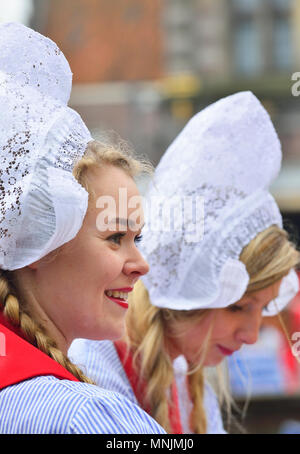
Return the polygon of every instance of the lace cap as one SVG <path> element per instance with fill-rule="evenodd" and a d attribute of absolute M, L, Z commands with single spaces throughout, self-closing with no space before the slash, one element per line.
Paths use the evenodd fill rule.
<path fill-rule="evenodd" d="M 194 116 L 166 151 L 156 169 L 154 178 L 146 197 L 149 225 L 144 233 L 141 248 L 150 266 L 150 272 L 142 278 L 149 292 L 151 301 L 156 306 L 179 310 L 225 307 L 239 300 L 245 293 L 250 278 L 243 263 L 239 261 L 240 252 L 257 234 L 273 224 L 282 227 L 282 219 L 277 204 L 268 189 L 278 174 L 281 166 L 281 147 L 278 137 L 268 114 L 257 98 L 250 92 L 241 92 L 219 100 Z M 168 215 L 171 221 L 165 228 Z M 178 210 L 174 216 L 175 206 Z"/>
<path fill-rule="evenodd" d="M 81 226 L 87 208 L 88 194 L 77 182 L 72 174 L 73 165 L 82 156 L 91 137 L 89 132 L 79 115 L 67 106 L 71 88 L 72 75 L 67 61 L 61 52 L 52 41 L 19 23 L 0 24 L 0 42 L 1 46 L 0 67 L 0 102 L 4 108 L 0 120 L 0 268 L 12 270 L 23 267 L 35 261 L 75 237 Z"/>
<path fill-rule="evenodd" d="M 52 97 L 56 100 L 66 104 L 68 103 L 70 97 L 72 85 L 72 73 L 69 65 L 64 55 L 54 42 L 46 37 L 19 23 L 5 23 L 0 25 L 0 67 L 2 71 L 13 76 L 14 80 L 18 82 L 22 87 L 31 86 L 47 97 Z"/>

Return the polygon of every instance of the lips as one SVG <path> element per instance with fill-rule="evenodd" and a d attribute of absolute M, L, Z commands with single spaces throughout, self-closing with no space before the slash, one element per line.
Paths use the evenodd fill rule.
<path fill-rule="evenodd" d="M 134 289 L 131 287 L 126 287 L 128 288 L 110 289 L 109 289 L 105 291 L 105 295 L 108 299 L 117 304 L 121 307 L 125 309 L 128 309 L 129 305 L 127 301 L 128 295 L 128 293 L 132 291 Z M 119 295 L 121 293 L 122 297 Z"/>
<path fill-rule="evenodd" d="M 231 350 L 226 348 L 226 347 L 219 345 L 217 345 L 218 349 L 220 350 L 223 355 L 228 356 L 229 356 L 233 354 L 235 350 Z"/>

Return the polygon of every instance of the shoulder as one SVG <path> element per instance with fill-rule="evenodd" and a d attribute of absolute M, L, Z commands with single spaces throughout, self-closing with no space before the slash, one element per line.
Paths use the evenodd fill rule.
<path fill-rule="evenodd" d="M 93 385 L 65 380 L 59 380 L 52 376 L 40 376 L 3 389 L 0 393 L 0 433 L 19 433 L 44 434 L 48 433 L 79 434 L 89 434 L 93 433 L 106 434 L 118 433 L 122 434 L 131 433 L 164 433 L 162 429 L 157 423 L 138 407 L 124 397 Z"/>
<path fill-rule="evenodd" d="M 137 400 L 128 379 L 122 364 L 112 341 L 95 341 L 84 339 L 76 339 L 72 344 L 69 350 L 68 354 L 72 361 L 80 367 L 87 376 L 93 380 L 96 384 L 102 388 L 117 392 L 129 399 L 137 405 Z"/>

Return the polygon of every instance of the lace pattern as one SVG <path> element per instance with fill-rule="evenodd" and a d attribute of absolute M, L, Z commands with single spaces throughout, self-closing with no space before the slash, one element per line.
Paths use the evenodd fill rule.
<path fill-rule="evenodd" d="M 160 195 L 161 199 L 158 211 L 163 212 L 164 203 L 176 205 L 185 198 L 193 199 L 196 206 L 202 200 L 204 210 L 191 210 L 181 228 L 177 228 L 175 218 L 167 231 L 165 225 L 155 217 L 153 227 L 153 209 L 150 213 L 149 227 L 144 233 L 141 248 L 150 266 L 150 271 L 143 279 L 154 305 L 181 310 L 216 307 L 224 307 L 238 300 L 246 290 L 249 279 L 244 266 L 238 259 L 243 248 L 260 232 L 273 224 L 282 226 L 282 220 L 277 204 L 269 192 L 270 185 L 279 172 L 281 164 L 281 146 L 268 114 L 252 92 L 242 92 L 223 99 L 211 105 L 193 117 L 165 153 L 156 169 L 154 181 L 147 194 L 147 206 Z M 194 234 L 196 241 L 190 241 Z"/>
<path fill-rule="evenodd" d="M 55 100 L 65 104 L 68 103 L 71 91 L 72 83 L 72 73 L 65 57 L 61 51 L 54 42 L 21 24 L 11 23 L 3 23 L 0 28 L 0 45 L 1 49 L 0 58 L 0 67 L 2 71 L 9 75 L 13 75 L 14 79 L 23 90 L 27 87 L 32 87 L 46 97 L 51 97 Z"/>
<path fill-rule="evenodd" d="M 61 169 L 70 173 L 75 163 L 83 154 L 87 144 L 91 139 L 89 132 L 78 114 L 67 106 L 71 85 L 71 71 L 65 58 L 54 43 L 48 39 L 20 24 L 1 24 L 0 29 L 1 54 L 0 59 L 0 102 L 4 107 L 0 123 L 0 267 L 4 269 L 16 269 L 33 262 L 44 254 L 50 242 L 55 249 L 75 235 L 72 228 L 70 233 L 65 229 L 65 238 L 60 238 L 61 244 L 51 242 L 51 237 L 56 236 L 57 220 L 58 213 L 55 212 L 55 205 L 48 181 L 48 168 Z M 79 186 L 81 190 L 77 191 L 72 188 L 76 202 L 72 213 L 74 225 L 79 230 L 83 214 L 82 210 L 86 210 L 87 193 Z M 59 194 L 63 198 L 68 198 L 68 192 Z"/>

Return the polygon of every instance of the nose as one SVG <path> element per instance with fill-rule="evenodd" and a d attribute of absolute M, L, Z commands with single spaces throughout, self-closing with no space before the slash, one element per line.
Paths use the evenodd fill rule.
<path fill-rule="evenodd" d="M 148 273 L 149 269 L 149 265 L 141 254 L 139 250 L 135 247 L 134 249 L 136 249 L 131 254 L 129 259 L 125 262 L 123 270 L 124 274 L 128 276 L 136 277 L 134 281 L 138 280 L 139 277 Z"/>
<path fill-rule="evenodd" d="M 255 313 L 249 314 L 245 319 L 240 325 L 236 333 L 236 338 L 239 343 L 244 344 L 248 344 L 250 345 L 256 343 L 258 339 L 259 333 L 260 328 L 262 320 L 262 316 L 261 311 L 255 311 Z"/>

